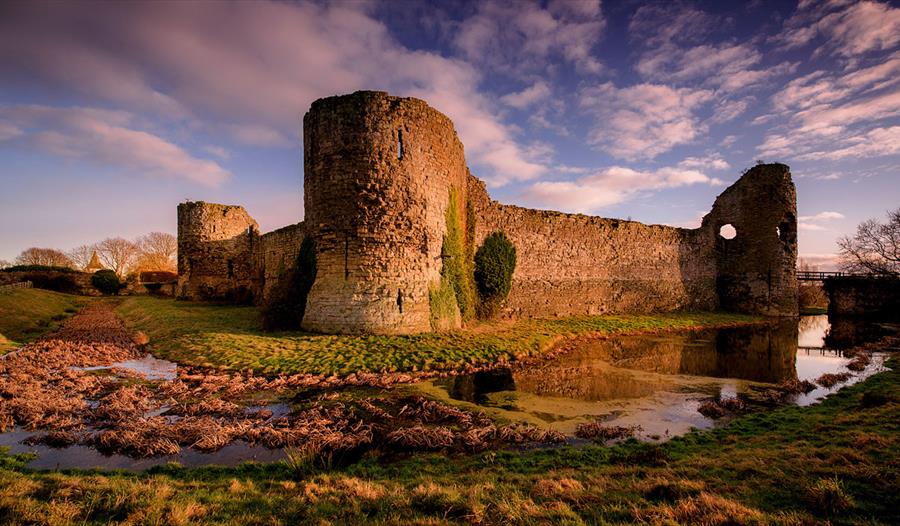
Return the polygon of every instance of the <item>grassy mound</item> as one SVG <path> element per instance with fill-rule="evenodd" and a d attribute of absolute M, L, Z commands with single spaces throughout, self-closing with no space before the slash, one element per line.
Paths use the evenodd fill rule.
<path fill-rule="evenodd" d="M 62 293 L 38 289 L 13 289 L 0 293 L 0 354 L 7 352 L 50 331 L 57 326 L 59 322 L 78 310 L 85 303 L 85 298 Z"/>
<path fill-rule="evenodd" d="M 349 374 L 355 372 L 392 372 L 448 369 L 515 359 L 543 353 L 563 337 L 596 333 L 607 334 L 748 323 L 760 319 L 750 316 L 716 313 L 675 313 L 651 315 L 589 316 L 550 320 L 523 320 L 515 323 L 505 322 L 484 323 L 471 328 L 449 332 L 386 336 L 345 336 L 321 335 L 298 332 L 262 332 L 258 311 L 251 307 L 201 304 L 146 297 L 129 297 L 118 307 L 118 312 L 133 329 L 141 331 L 149 335 L 154 354 L 180 363 L 271 373 Z"/>

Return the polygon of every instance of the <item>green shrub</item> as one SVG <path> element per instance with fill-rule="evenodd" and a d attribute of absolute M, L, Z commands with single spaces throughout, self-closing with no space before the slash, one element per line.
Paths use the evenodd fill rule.
<path fill-rule="evenodd" d="M 104 295 L 117 294 L 122 287 L 122 284 L 117 274 L 111 270 L 106 269 L 102 270 L 98 270 L 91 278 L 91 284 Z"/>
<path fill-rule="evenodd" d="M 481 300 L 480 313 L 483 317 L 489 317 L 493 315 L 506 299 L 511 288 L 512 278 L 516 263 L 516 250 L 513 244 L 503 232 L 495 232 L 487 236 L 483 244 L 477 251 L 474 258 L 474 277 L 479 296 Z"/>
<path fill-rule="evenodd" d="M 282 330 L 299 329 L 301 323 L 305 313 L 305 308 L 308 295 L 314 283 L 317 272 L 317 262 L 315 244 L 312 238 L 306 237 L 301 243 L 295 265 L 287 270 L 271 292 L 270 297 L 262 308 L 262 321 L 264 330 Z"/>

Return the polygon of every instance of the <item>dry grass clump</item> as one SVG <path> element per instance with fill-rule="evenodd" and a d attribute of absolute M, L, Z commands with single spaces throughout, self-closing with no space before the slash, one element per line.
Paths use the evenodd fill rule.
<path fill-rule="evenodd" d="M 714 400 L 709 400 L 700 404 L 697 411 L 708 418 L 717 419 L 722 417 L 726 414 L 726 410 Z"/>
<path fill-rule="evenodd" d="M 816 379 L 816 383 L 821 386 L 826 388 L 830 388 L 839 383 L 846 382 L 852 375 L 849 373 L 825 373 Z"/>
<path fill-rule="evenodd" d="M 664 504 L 656 507 L 645 509 L 635 509 L 634 514 L 636 520 L 643 523 L 664 525 L 671 524 L 695 524 L 711 526 L 734 526 L 767 524 L 765 515 L 760 511 L 711 493 L 702 492 L 697 496 L 678 500 L 673 504 Z"/>
<path fill-rule="evenodd" d="M 541 478 L 536 481 L 533 486 L 531 492 L 531 497 L 542 500 L 561 500 L 571 502 L 577 502 L 584 496 L 585 488 L 583 484 L 578 480 L 571 478 Z"/>
<path fill-rule="evenodd" d="M 807 380 L 801 380 L 794 378 L 795 379 L 785 380 L 777 387 L 782 391 L 789 394 L 806 394 L 816 389 L 816 385 Z"/>
<path fill-rule="evenodd" d="M 835 477 L 828 479 L 820 479 L 807 488 L 806 495 L 807 499 L 812 507 L 821 513 L 830 516 L 838 515 L 854 507 L 855 504 L 853 499 L 846 491 L 841 481 Z"/>
<path fill-rule="evenodd" d="M 639 426 L 609 426 L 603 425 L 602 421 L 597 420 L 592 422 L 578 424 L 576 428 L 575 435 L 580 438 L 602 442 L 634 436 L 638 432 L 643 429 Z"/>

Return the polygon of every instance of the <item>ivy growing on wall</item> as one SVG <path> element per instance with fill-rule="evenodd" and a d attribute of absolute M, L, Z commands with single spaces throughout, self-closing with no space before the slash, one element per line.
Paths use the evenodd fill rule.
<path fill-rule="evenodd" d="M 443 239 L 441 252 L 442 266 L 440 283 L 430 290 L 431 321 L 433 329 L 441 329 L 455 326 L 457 318 L 466 322 L 474 317 L 476 309 L 476 297 L 474 283 L 473 259 L 474 255 L 474 209 L 470 202 L 466 202 L 466 216 L 464 221 L 460 214 L 458 192 L 451 187 L 448 207 L 445 215 L 446 233 Z"/>

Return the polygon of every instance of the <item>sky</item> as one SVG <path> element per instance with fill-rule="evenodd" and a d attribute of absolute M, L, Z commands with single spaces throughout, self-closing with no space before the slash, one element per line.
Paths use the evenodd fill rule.
<path fill-rule="evenodd" d="M 0 259 L 11 260 L 28 246 L 68 249 L 112 236 L 131 238 L 152 231 L 176 232 L 176 205 L 188 199 L 243 205 L 265 232 L 303 219 L 302 116 L 316 98 L 368 89 L 421 98 L 453 120 L 472 172 L 487 182 L 492 197 L 504 203 L 693 228 L 710 208 L 716 196 L 759 160 L 789 164 L 798 190 L 800 257 L 827 269 L 833 265 L 837 238 L 854 233 L 857 224 L 900 206 L 900 5 L 896 2 L 860 1 L 642 1 L 583 0 L 443 2 L 390 1 L 328 2 L 3 2 L 0 6 Z"/>

